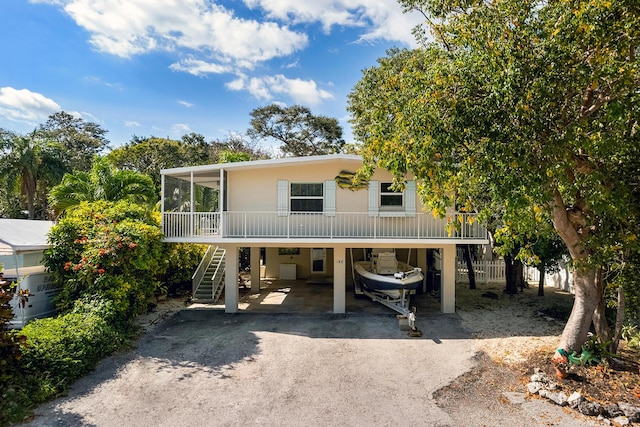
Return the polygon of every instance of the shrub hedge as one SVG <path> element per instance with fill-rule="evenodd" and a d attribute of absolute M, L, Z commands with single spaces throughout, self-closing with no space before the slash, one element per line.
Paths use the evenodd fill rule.
<path fill-rule="evenodd" d="M 113 307 L 113 303 L 100 297 L 87 297 L 77 301 L 72 311 L 58 317 L 35 320 L 24 327 L 21 332 L 25 336 L 26 342 L 22 349 L 23 356 L 21 362 L 22 374 L 36 380 L 28 382 L 37 386 L 28 392 L 33 403 L 43 402 L 65 391 L 74 380 L 83 376 L 94 369 L 100 360 L 122 347 L 126 340 L 124 332 L 116 327 L 113 322 L 116 312 Z"/>

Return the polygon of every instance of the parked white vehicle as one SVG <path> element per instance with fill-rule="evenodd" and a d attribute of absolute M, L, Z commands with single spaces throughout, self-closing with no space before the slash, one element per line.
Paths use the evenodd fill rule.
<path fill-rule="evenodd" d="M 53 285 L 51 274 L 46 272 L 41 262 L 43 257 L 44 250 L 49 247 L 47 236 L 54 222 L 49 221 L 42 221 L 15 219 L 0 219 L 0 270 L 5 278 L 1 280 L 17 283 L 17 287 L 12 290 L 17 294 L 10 303 L 14 313 L 14 319 L 10 323 L 9 327 L 20 328 L 33 319 L 52 316 L 56 311 L 51 299 L 61 291 Z M 28 289 L 29 293 L 22 298 L 18 295 L 19 291 Z"/>
<path fill-rule="evenodd" d="M 16 287 L 12 289 L 15 294 L 10 304 L 14 314 L 14 318 L 9 323 L 9 328 L 21 328 L 30 321 L 35 319 L 53 316 L 56 312 L 56 308 L 52 301 L 55 296 L 60 292 L 61 288 L 55 286 L 52 279 L 52 275 L 45 271 L 44 267 L 40 266 L 25 267 L 3 271 L 5 280 L 9 282 L 17 283 Z M 29 291 L 22 296 L 19 295 L 20 290 Z"/>

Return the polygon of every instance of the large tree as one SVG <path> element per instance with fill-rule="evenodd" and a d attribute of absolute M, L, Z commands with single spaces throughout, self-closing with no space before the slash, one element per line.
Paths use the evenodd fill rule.
<path fill-rule="evenodd" d="M 96 123 L 87 121 L 64 111 L 60 111 L 50 115 L 45 123 L 39 126 L 36 132 L 44 139 L 57 142 L 63 149 L 66 155 L 65 157 L 71 170 L 78 170 L 87 171 L 91 168 L 93 157 L 101 152 L 107 147 L 109 142 L 105 136 L 107 131 L 103 129 Z"/>
<path fill-rule="evenodd" d="M 224 139 L 208 142 L 199 134 L 192 133 L 183 136 L 180 140 L 152 137 L 135 137 L 127 144 L 111 151 L 106 157 L 118 168 L 139 172 L 148 176 L 153 180 L 158 192 L 160 191 L 160 170 L 168 168 L 209 164 L 222 162 L 223 153 L 241 153 L 246 160 L 265 158 L 266 154 L 251 145 L 239 136 L 231 135 Z"/>
<path fill-rule="evenodd" d="M 457 198 L 489 218 L 486 205 L 474 203 L 472 185 L 480 175 L 491 199 L 503 206 L 502 227 L 515 229 L 513 235 L 528 231 L 531 217 L 542 223 L 549 217 L 574 262 L 575 303 L 558 347 L 578 351 L 585 340 L 604 290 L 597 272 L 622 250 L 637 249 L 637 235 L 633 232 L 640 207 L 627 201 L 637 200 L 640 169 L 640 99 L 639 80 L 640 4 L 635 0 L 549 2 L 526 0 L 502 0 L 491 2 L 476 0 L 402 0 L 403 6 L 423 12 L 434 39 L 421 49 L 410 51 L 391 51 L 376 67 L 366 70 L 349 97 L 355 135 L 365 143 L 363 152 L 368 172 L 375 165 L 385 167 L 400 176 L 409 171 L 415 174 L 421 197 L 440 214 Z"/>
<path fill-rule="evenodd" d="M 338 122 L 335 118 L 314 115 L 307 107 L 296 105 L 289 107 L 283 107 L 276 104 L 254 109 L 251 113 L 251 128 L 247 131 L 248 135 L 254 138 L 271 138 L 281 143 L 280 149 L 285 156 L 299 157 L 313 155 L 331 154 L 342 152 L 345 143 L 342 137 L 342 129 Z"/>

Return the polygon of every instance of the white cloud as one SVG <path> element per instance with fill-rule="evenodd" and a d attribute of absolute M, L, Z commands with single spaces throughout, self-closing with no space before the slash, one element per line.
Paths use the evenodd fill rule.
<path fill-rule="evenodd" d="M 191 103 L 183 100 L 178 100 L 178 102 L 179 104 L 188 108 L 194 107 L 192 106 L 195 105 Z"/>
<path fill-rule="evenodd" d="M 358 15 L 359 1 L 347 2 L 350 4 L 341 4 L 344 2 L 329 0 L 316 0 L 312 2 L 304 2 L 297 0 L 244 0 L 244 3 L 251 8 L 259 8 L 265 10 L 269 18 L 298 23 L 320 22 L 326 32 L 329 32 L 332 26 L 336 25 L 345 26 L 363 26 Z"/>
<path fill-rule="evenodd" d="M 202 76 L 208 74 L 218 74 L 231 72 L 233 69 L 232 67 L 208 62 L 193 58 L 190 58 L 179 61 L 178 63 L 171 64 L 169 68 L 175 71 L 181 71 L 189 73 L 196 76 Z"/>
<path fill-rule="evenodd" d="M 233 12 L 208 0 L 129 0 L 125 2 L 118 0 L 67 0 L 63 3 L 65 12 L 79 25 L 91 34 L 90 41 L 100 51 L 123 57 L 128 57 L 156 50 L 172 51 L 180 49 L 189 50 L 224 63 L 231 63 L 244 67 L 250 67 L 261 61 L 288 55 L 305 47 L 308 41 L 306 34 L 297 32 L 273 22 L 260 22 L 235 16 Z"/>
<path fill-rule="evenodd" d="M 231 90 L 246 90 L 258 99 L 271 100 L 276 96 L 283 95 L 290 97 L 297 103 L 308 105 L 316 105 L 325 100 L 334 98 L 330 92 L 319 88 L 313 80 L 290 79 L 280 74 L 275 76 L 255 77 L 251 78 L 241 75 L 235 80 L 226 85 Z"/>
<path fill-rule="evenodd" d="M 396 0 L 315 0 L 311 2 L 296 0 L 242 0 L 246 6 L 257 11 L 250 18 L 239 16 L 231 7 L 235 3 L 213 0 L 29 0 L 60 6 L 81 27 L 89 33 L 90 43 L 99 51 L 125 58 L 154 51 L 172 52 L 175 58 L 169 69 L 202 77 L 214 74 L 233 74 L 241 76 L 225 85 L 230 90 L 246 90 L 259 99 L 272 99 L 285 95 L 300 103 L 316 104 L 333 97 L 331 93 L 318 87 L 313 80 L 293 79 L 282 75 L 270 76 L 246 76 L 250 71 L 263 69 L 257 66 L 272 59 L 290 57 L 308 46 L 309 38 L 305 31 L 313 24 L 319 23 L 327 34 L 337 27 L 359 28 L 359 34 L 354 41 L 373 41 L 381 39 L 415 45 L 410 29 L 422 20 L 417 14 L 404 14 Z M 284 69 L 298 67 L 297 59 L 280 65 Z"/>
<path fill-rule="evenodd" d="M 181 123 L 177 123 L 172 126 L 171 130 L 173 135 L 179 135 L 181 136 L 185 134 L 191 133 L 192 131 L 188 124 Z"/>
<path fill-rule="evenodd" d="M 54 101 L 37 92 L 33 92 L 27 89 L 16 89 L 12 87 L 2 87 L 0 90 L 0 114 L 6 119 L 16 122 L 21 122 L 34 125 L 47 119 L 49 115 L 63 109 Z"/>
<path fill-rule="evenodd" d="M 102 78 L 95 76 L 85 76 L 83 80 L 91 84 L 98 85 L 104 85 L 104 86 L 118 90 L 123 90 L 123 85 L 120 83 L 116 83 L 106 82 L 102 80 Z"/>
<path fill-rule="evenodd" d="M 140 123 L 136 121 L 125 121 L 124 124 L 127 127 L 131 128 L 136 127 L 140 127 Z"/>
<path fill-rule="evenodd" d="M 243 0 L 247 6 L 255 9 L 259 8 L 267 12 L 267 17 L 285 22 L 300 23 L 312 23 L 319 22 L 327 34 L 335 26 L 358 27 L 363 28 L 363 33 L 359 39 L 372 41 L 376 39 L 382 39 L 390 41 L 397 41 L 412 46 L 416 43 L 410 29 L 419 23 L 423 21 L 423 17 L 416 13 L 404 14 L 401 7 L 396 0 L 316 0 L 312 2 L 302 2 L 298 0 Z"/>

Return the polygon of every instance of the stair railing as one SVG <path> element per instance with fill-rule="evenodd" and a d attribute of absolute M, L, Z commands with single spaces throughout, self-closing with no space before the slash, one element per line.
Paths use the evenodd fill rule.
<path fill-rule="evenodd" d="M 207 249 L 200 263 L 197 268 L 192 277 L 192 295 L 196 294 L 198 288 L 202 282 L 206 272 L 213 258 L 216 251 L 217 247 L 210 245 Z"/>
<path fill-rule="evenodd" d="M 214 272 L 212 276 L 212 300 L 215 301 L 218 299 L 224 286 L 224 271 L 225 273 L 224 265 L 225 267 L 224 257 L 226 252 L 224 249 L 216 248 L 215 253 L 218 254 L 218 249 L 220 252 L 219 261 L 216 266 Z"/>

